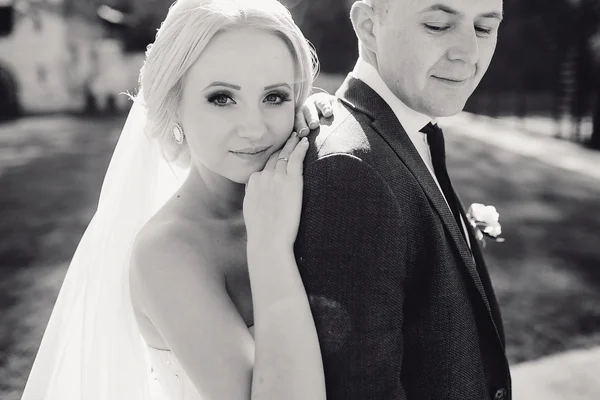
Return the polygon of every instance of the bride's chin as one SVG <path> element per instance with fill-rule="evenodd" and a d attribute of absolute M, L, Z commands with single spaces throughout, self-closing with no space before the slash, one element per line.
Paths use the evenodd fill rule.
<path fill-rule="evenodd" d="M 259 170 L 251 170 L 247 171 L 240 171 L 232 173 L 227 174 L 226 177 L 224 174 L 224 177 L 233 182 L 238 184 L 245 185 L 247 184 L 249 180 L 251 175 L 255 172 L 258 172 Z"/>
<path fill-rule="evenodd" d="M 239 171 L 233 176 L 234 174 L 230 177 L 227 178 L 231 180 L 234 182 L 245 185 L 247 184 L 249 180 L 251 175 L 264 169 L 264 165 L 262 165 L 258 168 L 251 168 L 243 171 Z"/>

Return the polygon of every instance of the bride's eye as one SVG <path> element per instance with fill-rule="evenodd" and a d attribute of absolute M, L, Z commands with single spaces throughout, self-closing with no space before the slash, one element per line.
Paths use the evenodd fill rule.
<path fill-rule="evenodd" d="M 274 105 L 280 105 L 284 103 L 284 102 L 291 101 L 291 96 L 286 92 L 274 92 L 269 94 L 265 97 L 265 98 L 264 102 Z"/>
<path fill-rule="evenodd" d="M 230 93 L 224 92 L 220 92 L 222 93 L 217 93 L 208 97 L 208 102 L 209 102 L 218 107 L 222 107 L 226 106 L 230 104 L 236 104 L 232 97 Z"/>

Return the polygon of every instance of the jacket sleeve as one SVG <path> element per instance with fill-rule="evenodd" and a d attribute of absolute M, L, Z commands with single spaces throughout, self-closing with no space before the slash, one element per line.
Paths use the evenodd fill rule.
<path fill-rule="evenodd" d="M 305 168 L 305 181 L 302 216 L 295 248 L 297 262 L 309 299 L 318 334 L 324 365 L 328 400 L 374 399 L 381 400 L 406 399 L 401 380 L 403 349 L 402 327 L 407 255 L 406 227 L 402 222 L 401 208 L 384 180 L 367 164 L 358 158 L 347 154 L 336 154 L 315 161 Z"/>

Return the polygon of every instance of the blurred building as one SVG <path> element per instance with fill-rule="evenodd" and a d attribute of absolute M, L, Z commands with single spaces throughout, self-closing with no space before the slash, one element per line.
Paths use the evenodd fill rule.
<path fill-rule="evenodd" d="M 126 98 L 118 93 L 134 88 L 141 63 L 140 56 L 124 56 L 119 43 L 106 38 L 106 29 L 97 17 L 74 12 L 66 0 L 0 0 L 0 6 L 5 5 L 5 14 L 10 17 L 0 18 L 11 23 L 11 29 L 3 29 L 4 35 L 0 37 L 0 115 L 10 116 L 19 111 L 26 113 L 81 111 L 91 108 L 103 108 L 109 105 L 119 108 L 124 106 Z"/>

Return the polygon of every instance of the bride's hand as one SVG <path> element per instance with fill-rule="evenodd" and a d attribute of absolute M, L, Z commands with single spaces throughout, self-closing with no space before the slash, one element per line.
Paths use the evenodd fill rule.
<path fill-rule="evenodd" d="M 327 118 L 333 116 L 333 103 L 336 99 L 336 97 L 327 93 L 316 93 L 307 98 L 302 108 L 300 108 L 296 115 L 295 124 L 295 131 L 298 132 L 300 138 L 307 136 L 311 130 L 313 130 L 319 127 L 321 115 Z"/>
<path fill-rule="evenodd" d="M 262 171 L 254 173 L 249 178 L 244 199 L 243 210 L 249 244 L 269 245 L 282 246 L 287 249 L 292 249 L 297 235 L 301 211 L 303 184 L 303 163 L 308 147 L 308 140 L 304 138 L 300 140 L 296 134 L 292 134 L 282 149 L 271 156 Z"/>

